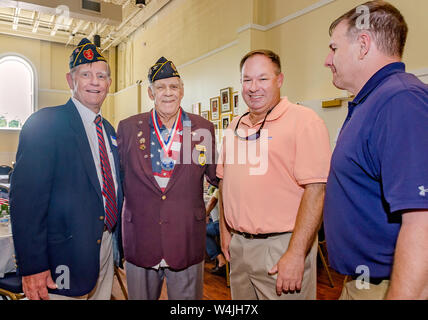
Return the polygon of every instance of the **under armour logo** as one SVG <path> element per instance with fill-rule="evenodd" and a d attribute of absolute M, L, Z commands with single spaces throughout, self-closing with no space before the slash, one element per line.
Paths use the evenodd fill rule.
<path fill-rule="evenodd" d="M 423 186 L 419 186 L 419 190 L 422 191 L 418 194 L 421 196 L 425 197 L 428 192 L 428 189 L 424 189 L 426 188 Z"/>

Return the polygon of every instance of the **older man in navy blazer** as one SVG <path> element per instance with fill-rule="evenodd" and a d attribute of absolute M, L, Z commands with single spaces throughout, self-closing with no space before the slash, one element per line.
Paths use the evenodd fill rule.
<path fill-rule="evenodd" d="M 121 257 L 120 215 L 122 200 L 118 152 L 114 129 L 99 113 L 111 83 L 109 66 L 97 47 L 84 38 L 70 56 L 70 71 L 67 75 L 67 80 L 73 93 L 72 98 L 64 105 L 41 109 L 29 118 L 21 131 L 15 169 L 12 176 L 10 198 L 13 237 L 16 251 L 18 272 L 22 277 L 23 289 L 28 299 L 110 299 L 114 272 L 113 260 L 120 265 Z"/>
<path fill-rule="evenodd" d="M 172 62 L 162 57 L 149 71 L 149 96 L 154 102 L 155 107 L 149 112 L 136 115 L 119 122 L 118 135 L 119 152 L 124 173 L 124 188 L 125 200 L 123 216 L 124 251 L 125 257 L 129 299 L 159 299 L 163 281 L 166 276 L 168 299 L 202 299 L 203 287 L 203 265 L 205 249 L 206 216 L 203 195 L 203 180 L 205 175 L 212 184 L 218 184 L 215 172 L 215 138 L 213 124 L 199 116 L 184 112 L 180 106 L 184 91 L 183 83 L 177 70 Z"/>

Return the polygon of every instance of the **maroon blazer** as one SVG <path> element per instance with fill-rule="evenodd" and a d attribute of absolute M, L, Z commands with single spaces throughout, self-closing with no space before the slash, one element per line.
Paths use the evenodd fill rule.
<path fill-rule="evenodd" d="M 163 194 L 153 175 L 150 154 L 150 147 L 152 135 L 149 123 L 150 112 L 130 117 L 120 122 L 118 128 L 118 145 L 122 169 L 124 197 L 122 230 L 124 254 L 126 261 L 141 267 L 151 267 L 158 264 L 163 257 L 171 268 L 180 270 L 201 262 L 204 258 L 205 250 L 206 222 L 205 204 L 203 198 L 203 179 L 205 174 L 211 184 L 218 185 L 218 180 L 216 176 L 216 154 L 214 128 L 213 124 L 200 116 L 183 112 L 183 120 L 187 118 L 191 122 L 191 126 L 183 126 L 183 141 L 180 154 L 180 163 L 175 165 L 171 178 Z M 200 166 L 198 159 L 202 144 L 206 149 L 207 164 Z"/>

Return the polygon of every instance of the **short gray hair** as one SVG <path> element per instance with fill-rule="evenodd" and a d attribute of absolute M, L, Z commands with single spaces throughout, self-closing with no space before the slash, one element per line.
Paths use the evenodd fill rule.
<path fill-rule="evenodd" d="M 369 21 L 370 25 L 367 30 L 371 33 L 378 48 L 382 52 L 391 56 L 398 56 L 401 58 L 403 54 L 408 32 L 408 27 L 406 22 L 399 10 L 389 3 L 385 1 L 378 0 L 376 1 L 369 1 L 362 5 L 368 8 L 370 15 Z M 359 34 L 360 31 L 357 27 L 357 21 L 361 15 L 356 7 L 336 19 L 331 25 L 329 31 L 330 37 L 334 30 L 342 21 L 346 21 L 348 25 L 348 37 L 354 37 Z"/>
<path fill-rule="evenodd" d="M 149 82 L 149 87 L 152 93 L 153 94 L 154 94 L 154 90 L 153 86 L 154 84 L 157 80 L 153 82 Z M 179 82 L 181 87 L 184 88 L 184 83 L 181 77 L 177 77 L 179 78 Z"/>

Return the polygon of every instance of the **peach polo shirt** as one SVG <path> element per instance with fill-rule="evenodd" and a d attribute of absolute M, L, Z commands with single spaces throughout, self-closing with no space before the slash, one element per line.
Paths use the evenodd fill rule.
<path fill-rule="evenodd" d="M 235 118 L 225 131 L 217 169 L 217 176 L 223 180 L 223 201 L 225 217 L 228 224 L 232 229 L 253 234 L 293 231 L 298 210 L 304 190 L 305 184 L 318 183 L 325 183 L 328 177 L 331 154 L 328 131 L 324 122 L 314 111 L 309 108 L 290 103 L 287 98 L 282 98 L 280 102 L 268 116 L 259 139 L 254 141 L 247 141 L 239 139 L 234 135 L 234 130 L 239 118 Z M 241 121 L 238 130 L 240 136 L 247 136 L 257 131 L 263 120 L 253 126 L 248 116 L 244 116 Z"/>

